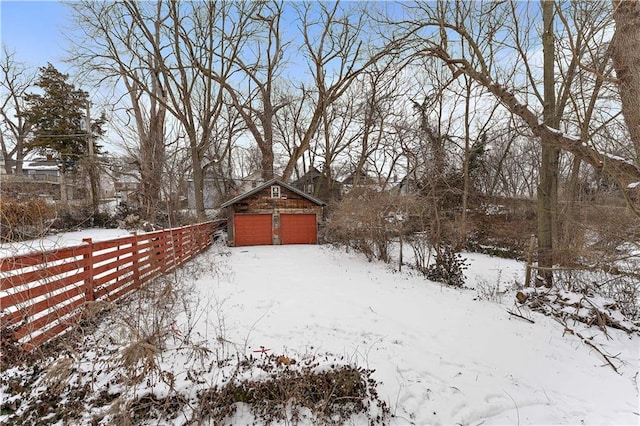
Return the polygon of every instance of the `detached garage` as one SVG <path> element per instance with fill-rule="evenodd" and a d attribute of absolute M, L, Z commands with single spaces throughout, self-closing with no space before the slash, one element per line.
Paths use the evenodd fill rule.
<path fill-rule="evenodd" d="M 277 179 L 272 179 L 246 193 L 240 195 L 224 203 L 221 207 L 227 209 L 228 223 L 228 239 L 229 245 L 242 246 L 257 245 L 300 244 L 318 244 L 318 224 L 322 219 L 322 213 L 325 203 Z"/>

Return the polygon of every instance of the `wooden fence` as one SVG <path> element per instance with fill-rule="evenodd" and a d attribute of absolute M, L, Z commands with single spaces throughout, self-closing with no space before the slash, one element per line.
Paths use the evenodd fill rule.
<path fill-rule="evenodd" d="M 138 288 L 144 283 L 160 275 L 170 272 L 208 247 L 212 242 L 214 232 L 222 227 L 221 223 L 209 222 L 195 225 L 128 236 L 111 240 L 94 242 L 90 239 L 84 239 L 82 245 L 0 259 L 0 305 L 1 339 L 15 339 L 23 344 L 24 349 L 31 350 L 65 332 L 81 320 L 86 302 L 101 301 L 112 301 Z"/>

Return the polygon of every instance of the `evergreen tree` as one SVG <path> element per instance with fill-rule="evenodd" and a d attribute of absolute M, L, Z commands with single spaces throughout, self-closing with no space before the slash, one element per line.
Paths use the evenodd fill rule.
<path fill-rule="evenodd" d="M 46 67 L 40 68 L 40 75 L 36 85 L 42 90 L 42 94 L 32 93 L 24 95 L 27 106 L 24 116 L 32 126 L 33 132 L 32 137 L 27 143 L 27 147 L 31 150 L 42 152 L 53 153 L 59 161 L 62 175 L 74 169 L 79 160 L 88 155 L 87 136 L 85 121 L 85 115 L 88 102 L 88 93 L 67 82 L 68 75 L 60 73 L 50 62 Z M 94 144 L 94 152 L 98 154 L 100 146 L 94 143 L 104 133 L 103 126 L 105 120 L 104 115 L 91 123 L 92 140 Z"/>

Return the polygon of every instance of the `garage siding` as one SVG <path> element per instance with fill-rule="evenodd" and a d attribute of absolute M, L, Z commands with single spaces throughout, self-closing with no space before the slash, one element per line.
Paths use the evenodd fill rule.
<path fill-rule="evenodd" d="M 237 246 L 293 244 L 318 244 L 318 224 L 322 219 L 325 203 L 276 178 L 269 180 L 254 188 L 225 202 L 221 206 L 226 212 L 228 219 L 228 228 L 229 244 Z"/>
<path fill-rule="evenodd" d="M 234 240 L 236 246 L 265 245 L 270 245 L 273 243 L 272 218 L 272 214 L 238 214 L 234 216 Z"/>

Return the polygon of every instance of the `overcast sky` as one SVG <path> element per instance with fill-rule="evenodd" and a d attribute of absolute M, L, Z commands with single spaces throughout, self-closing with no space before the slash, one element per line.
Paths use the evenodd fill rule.
<path fill-rule="evenodd" d="M 54 1 L 14 1 L 0 0 L 0 17 L 1 39 L 2 45 L 6 46 L 9 52 L 15 52 L 15 59 L 35 67 L 41 67 L 50 62 L 64 73 L 69 67 L 61 61 L 65 52 L 66 41 L 63 34 L 70 24 L 69 18 L 71 9 L 62 2 Z"/>

